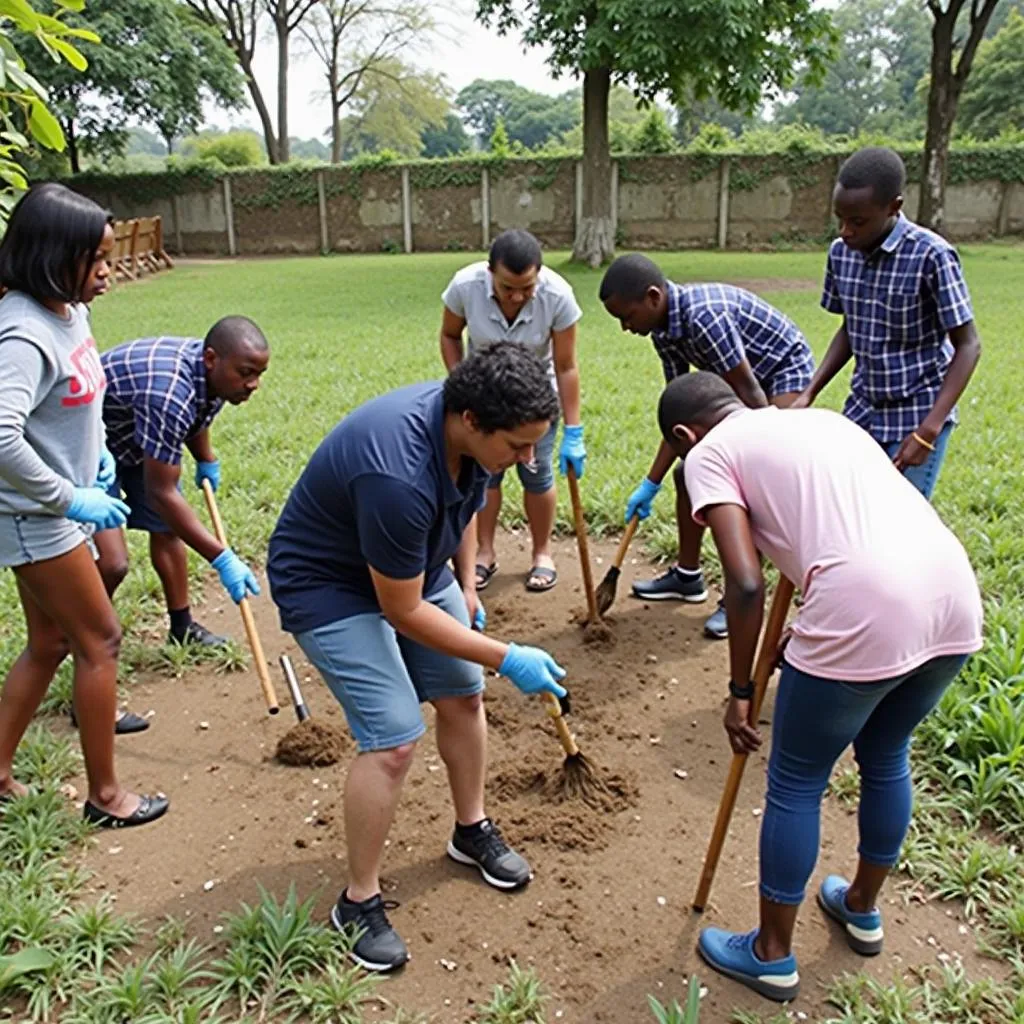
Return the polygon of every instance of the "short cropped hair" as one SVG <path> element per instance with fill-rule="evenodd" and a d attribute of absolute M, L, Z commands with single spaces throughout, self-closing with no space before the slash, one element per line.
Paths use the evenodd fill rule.
<path fill-rule="evenodd" d="M 666 279 L 662 271 L 654 261 L 641 254 L 628 254 L 616 258 L 607 269 L 600 286 L 599 297 L 602 303 L 614 297 L 630 301 L 640 301 L 651 287 L 665 288 Z"/>
<path fill-rule="evenodd" d="M 838 184 L 847 189 L 860 189 L 871 187 L 876 203 L 886 205 L 903 193 L 906 181 L 906 170 L 902 159 L 895 151 L 887 147 L 867 147 L 856 152 L 843 163 L 838 173 Z"/>
<path fill-rule="evenodd" d="M 523 344 L 501 341 L 487 344 L 456 365 L 445 381 L 443 395 L 445 411 L 459 414 L 471 411 L 483 433 L 493 433 L 498 430 L 513 430 L 526 424 L 544 420 L 553 423 L 559 412 L 558 400 L 549 378 L 546 364 Z"/>
<path fill-rule="evenodd" d="M 542 250 L 539 242 L 534 235 L 524 229 L 508 229 L 497 236 L 491 245 L 488 264 L 492 272 L 500 263 L 513 274 L 519 275 L 534 267 L 539 270 L 543 264 Z"/>
<path fill-rule="evenodd" d="M 695 423 L 708 424 L 719 412 L 740 401 L 729 383 L 717 375 L 706 371 L 696 371 L 683 374 L 673 379 L 662 392 L 658 408 L 658 420 L 661 433 L 666 440 L 671 440 L 673 427 L 679 424 Z"/>
<path fill-rule="evenodd" d="M 219 356 L 231 355 L 240 345 L 247 345 L 260 352 L 268 351 L 269 346 L 265 336 L 255 322 L 244 316 L 234 315 L 221 318 L 210 328 L 205 338 L 204 347 L 212 349 Z"/>
<path fill-rule="evenodd" d="M 113 223 L 112 215 L 93 201 L 58 183 L 45 183 L 34 187 L 19 200 L 12 211 L 0 249 L 0 284 L 4 289 L 21 291 L 40 301 L 76 302 L 80 300 L 90 264 L 101 243 L 106 226 Z"/>

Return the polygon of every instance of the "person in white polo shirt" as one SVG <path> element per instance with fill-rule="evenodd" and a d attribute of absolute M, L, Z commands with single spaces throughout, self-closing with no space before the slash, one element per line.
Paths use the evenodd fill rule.
<path fill-rule="evenodd" d="M 512 228 L 500 234 L 492 244 L 488 260 L 469 265 L 456 274 L 442 295 L 444 307 L 440 339 L 441 356 L 449 373 L 466 355 L 462 336 L 467 332 L 470 352 L 492 341 L 522 342 L 547 362 L 549 380 L 559 396 L 564 425 L 559 460 L 563 476 L 571 465 L 578 479 L 583 476 L 586 453 L 580 416 L 580 383 L 576 357 L 576 326 L 582 314 L 569 282 L 544 265 L 540 244 L 530 232 Z M 556 495 L 552 462 L 557 430 L 557 422 L 536 446 L 534 460 L 516 467 L 524 490 L 524 505 L 532 540 L 532 562 L 525 586 L 532 591 L 547 591 L 557 583 L 557 573 L 551 553 L 551 539 L 556 513 Z M 477 590 L 484 590 L 497 570 L 495 536 L 502 498 L 500 473 L 489 480 L 484 508 L 478 513 Z"/>

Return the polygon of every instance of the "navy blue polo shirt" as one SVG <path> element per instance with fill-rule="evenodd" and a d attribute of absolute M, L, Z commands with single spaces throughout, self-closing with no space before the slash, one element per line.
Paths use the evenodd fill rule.
<path fill-rule="evenodd" d="M 458 481 L 453 481 L 447 467 L 444 434 L 443 384 L 432 382 L 403 387 L 365 403 L 340 422 L 321 443 L 290 493 L 270 540 L 268 574 L 272 596 L 279 609 L 282 629 L 295 634 L 355 615 L 381 612 L 368 567 L 390 578 L 410 579 L 424 573 L 424 596 L 432 596 L 454 579 L 447 563 L 456 553 L 467 525 L 483 503 L 488 473 L 476 461 L 464 458 Z"/>

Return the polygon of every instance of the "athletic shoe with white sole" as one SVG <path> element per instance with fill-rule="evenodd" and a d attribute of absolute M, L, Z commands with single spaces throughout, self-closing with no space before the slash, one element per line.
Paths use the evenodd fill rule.
<path fill-rule="evenodd" d="M 727 617 L 723 599 L 720 600 L 716 609 L 709 618 L 705 621 L 704 628 L 704 632 L 707 637 L 711 639 L 726 639 L 728 636 L 728 630 Z"/>
<path fill-rule="evenodd" d="M 846 896 L 851 884 L 841 876 L 830 875 L 822 882 L 818 894 L 818 903 L 826 914 L 842 926 L 849 946 L 857 953 L 863 956 L 873 956 L 879 954 L 883 949 L 884 934 L 881 915 L 877 908 L 865 913 L 855 913 L 847 907 Z"/>
<path fill-rule="evenodd" d="M 386 911 L 399 905 L 392 901 L 384 901 L 380 893 L 362 902 L 350 902 L 344 890 L 331 911 L 330 919 L 334 928 L 355 938 L 355 942 L 350 954 L 351 959 L 368 971 L 381 973 L 394 970 L 405 964 L 410 957 L 407 947 L 389 922 Z"/>
<path fill-rule="evenodd" d="M 700 603 L 706 600 L 708 595 L 703 575 L 700 571 L 690 572 L 682 570 L 677 566 L 673 566 L 660 576 L 652 580 L 634 582 L 631 589 L 635 597 L 645 600 L 681 600 L 690 603 Z"/>
<path fill-rule="evenodd" d="M 528 863 L 523 857 L 511 849 L 502 837 L 499 830 L 488 817 L 470 827 L 457 825 L 447 847 L 447 856 L 459 863 L 477 867 L 488 884 L 499 889 L 508 890 L 520 888 L 530 881 L 532 873 Z"/>
<path fill-rule="evenodd" d="M 743 984 L 769 999 L 779 1002 L 791 1001 L 799 994 L 800 982 L 796 959 L 792 954 L 779 960 L 761 961 L 753 950 L 758 930 L 743 934 L 731 932 L 716 928 L 705 928 L 700 933 L 698 951 L 707 964 L 718 972 Z"/>

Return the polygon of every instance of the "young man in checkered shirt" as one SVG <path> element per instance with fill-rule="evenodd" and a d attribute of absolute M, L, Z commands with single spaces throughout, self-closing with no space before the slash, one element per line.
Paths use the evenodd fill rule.
<path fill-rule="evenodd" d="M 931 499 L 952 430 L 958 419 L 956 407 L 981 354 L 969 293 L 955 249 L 940 236 L 909 221 L 902 213 L 905 170 L 901 157 L 889 148 L 875 147 L 859 150 L 842 165 L 832 199 L 840 234 L 829 250 L 822 306 L 844 319 L 808 388 L 794 405 L 807 407 L 851 358 L 855 361 L 850 393 L 842 411 L 883 446 L 895 465 L 924 496 Z"/>
<path fill-rule="evenodd" d="M 651 336 L 668 383 L 693 367 L 724 377 L 747 407 L 788 407 L 810 383 L 815 366 L 809 345 L 797 326 L 776 308 L 747 290 L 725 284 L 677 284 L 668 282 L 656 264 L 645 256 L 634 254 L 617 258 L 608 269 L 600 287 L 600 299 L 626 332 Z M 680 459 L 674 473 L 677 497 L 676 510 L 679 538 L 679 562 L 655 580 L 633 583 L 633 595 L 648 600 L 676 599 L 691 602 L 703 602 L 708 594 L 699 562 L 703 529 L 693 520 Z M 677 455 L 663 442 L 648 473 L 627 502 L 626 522 L 637 514 L 642 520 L 650 514 L 652 502 Z M 705 635 L 718 639 L 728 636 L 724 606 L 722 602 L 705 624 Z"/>
<path fill-rule="evenodd" d="M 220 467 L 211 443 L 209 426 L 226 401 L 234 406 L 250 399 L 269 363 L 269 347 L 261 330 L 248 318 L 234 315 L 217 321 L 204 338 L 159 337 L 127 342 L 100 356 L 107 380 L 103 412 L 108 446 L 116 461 L 117 477 L 110 491 L 125 498 L 131 509 L 127 527 L 149 532 L 151 562 L 163 586 L 170 622 L 170 642 L 218 646 L 227 642 L 191 618 L 186 545 L 196 551 L 216 569 L 223 584 L 236 604 L 248 593 L 259 594 L 258 584 L 248 567 L 206 529 L 179 488 L 183 450 L 186 446 L 196 461 L 195 484 L 199 488 L 206 479 L 216 491 L 220 481 Z M 100 572 L 111 596 L 128 572 L 128 556 L 123 532 L 119 529 L 96 533 Z"/>

